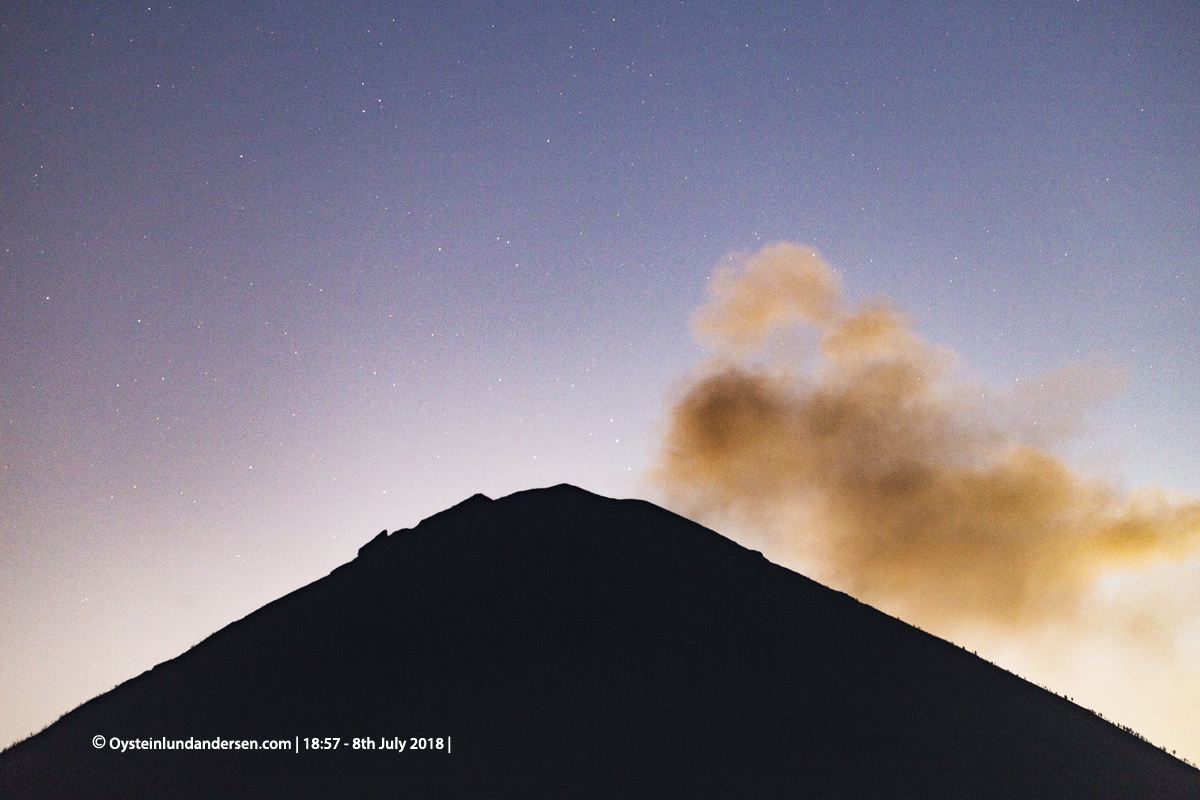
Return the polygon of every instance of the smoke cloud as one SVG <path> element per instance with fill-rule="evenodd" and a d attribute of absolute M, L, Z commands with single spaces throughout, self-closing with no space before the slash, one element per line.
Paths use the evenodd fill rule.
<path fill-rule="evenodd" d="M 714 357 L 683 387 L 668 420 L 660 461 L 650 477 L 674 507 L 711 523 L 729 521 L 767 533 L 775 546 L 817 565 L 820 577 L 867 601 L 890 606 L 926 619 L 987 621 L 1016 625 L 1056 619 L 1077 609 L 1096 580 L 1107 573 L 1190 556 L 1200 544 L 1200 502 L 1181 502 L 1157 491 L 1126 493 L 1071 470 L 1049 447 L 1074 431 L 1081 409 L 1116 383 L 1111 371 L 1098 364 L 1078 365 L 1035 382 L 1040 388 L 1002 398 L 956 377 L 955 355 L 915 334 L 910 319 L 883 299 L 853 310 L 844 307 L 838 277 L 813 248 L 777 242 L 714 273 L 708 302 L 692 318 L 696 339 L 714 349 Z"/>

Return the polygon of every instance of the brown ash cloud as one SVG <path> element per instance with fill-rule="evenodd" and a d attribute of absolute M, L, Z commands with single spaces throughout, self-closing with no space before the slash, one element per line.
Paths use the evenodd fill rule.
<path fill-rule="evenodd" d="M 845 308 L 837 275 L 812 247 L 778 242 L 718 270 L 710 285 L 710 300 L 693 316 L 693 334 L 715 354 L 683 387 L 667 421 L 661 456 L 650 478 L 676 508 L 710 523 L 725 522 L 760 531 L 781 553 L 802 553 L 824 578 L 863 599 L 927 618 L 1025 624 L 1072 615 L 1099 576 L 1192 555 L 1200 542 L 1200 504 L 1153 490 L 1128 493 L 1070 468 L 1052 447 L 1075 432 L 1087 405 L 1113 385 L 1112 370 L 1097 363 L 1076 364 L 1032 383 L 1036 389 L 1002 398 L 958 377 L 955 354 L 920 338 L 908 317 L 884 299 Z"/>

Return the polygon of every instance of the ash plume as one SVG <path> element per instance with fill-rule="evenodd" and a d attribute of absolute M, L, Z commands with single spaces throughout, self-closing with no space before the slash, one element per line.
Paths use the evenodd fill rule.
<path fill-rule="evenodd" d="M 998 398 L 955 375 L 955 355 L 915 334 L 909 318 L 883 299 L 846 309 L 836 274 L 812 247 L 778 242 L 715 272 L 709 300 L 693 317 L 693 335 L 716 353 L 685 385 L 671 411 L 658 464 L 649 477 L 675 507 L 709 522 L 727 521 L 762 532 L 783 552 L 803 554 L 828 580 L 869 602 L 888 604 L 926 618 L 1021 624 L 1057 618 L 1078 609 L 1090 587 L 1103 574 L 1190 556 L 1200 544 L 1200 502 L 1181 502 L 1160 491 L 1127 493 L 1070 469 L 1049 447 L 1072 432 L 1083 408 L 1114 383 L 1112 371 L 1099 364 L 1076 365 L 1037 382 L 1042 388 L 1022 397 Z"/>

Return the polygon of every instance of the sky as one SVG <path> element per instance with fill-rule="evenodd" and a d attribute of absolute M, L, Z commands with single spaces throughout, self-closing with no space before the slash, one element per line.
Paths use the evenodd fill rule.
<path fill-rule="evenodd" d="M 1200 495 L 1200 8 L 1189 2 L 1128 4 L 1078 1 L 1038 3 L 526 4 L 461 3 L 9 4 L 0 9 L 0 689 L 0 747 L 38 730 L 78 704 L 185 650 L 219 628 L 348 561 L 378 530 L 404 528 L 479 491 L 494 497 L 566 481 L 608 496 L 639 496 L 689 511 L 659 480 L 676 408 L 713 364 L 713 346 L 697 333 L 697 309 L 711 306 L 717 271 L 784 241 L 819 252 L 849 310 L 887 301 L 922 340 L 954 355 L 954 384 L 1026 399 L 1019 413 L 1071 423 L 1045 450 L 1121 498 L 1152 490 L 1178 504 Z M 987 619 L 911 619 L 1200 763 L 1200 560 L 1188 551 L 1092 575 L 1079 602 L 1171 621 L 1148 639 L 1105 628 L 1099 611 L 1081 626 L 990 627 Z M 751 522 L 706 520 L 777 560 L 823 574 Z M 1021 383 L 1047 377 L 1065 390 L 1021 396 Z"/>

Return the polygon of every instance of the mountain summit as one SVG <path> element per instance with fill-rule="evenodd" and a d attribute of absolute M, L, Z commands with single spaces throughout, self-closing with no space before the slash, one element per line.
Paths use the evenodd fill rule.
<path fill-rule="evenodd" d="M 1073 704 L 952 645 L 777 565 L 714 532 L 646 502 L 609 500 L 566 485 L 491 500 L 479 494 L 408 529 L 378 535 L 335 572 L 231 624 L 183 654 L 82 705 L 45 730 L 0 754 L 0 798 L 278 797 L 627 798 L 1200 798 L 1200 771 Z M 247 749 L 270 740 L 280 749 Z"/>

